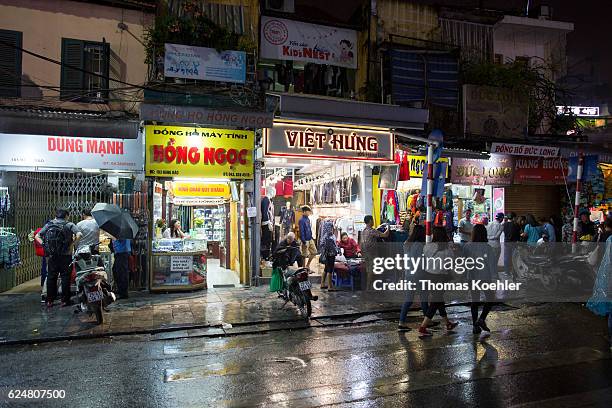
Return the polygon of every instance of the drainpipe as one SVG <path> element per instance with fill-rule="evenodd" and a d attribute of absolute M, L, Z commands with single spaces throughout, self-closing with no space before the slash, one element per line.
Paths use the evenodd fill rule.
<path fill-rule="evenodd" d="M 576 252 L 577 248 L 578 236 L 579 210 L 582 186 L 582 181 L 584 161 L 584 156 L 582 152 L 579 153 L 578 161 L 576 179 L 576 190 L 574 208 L 573 232 L 572 237 L 572 252 Z"/>

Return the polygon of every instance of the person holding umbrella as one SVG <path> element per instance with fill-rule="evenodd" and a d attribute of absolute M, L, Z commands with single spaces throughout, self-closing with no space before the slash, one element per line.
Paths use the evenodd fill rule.
<path fill-rule="evenodd" d="M 116 280 L 119 298 L 128 298 L 129 276 L 129 256 L 131 252 L 131 242 L 136 236 L 138 232 L 138 226 L 127 211 L 123 211 L 115 205 L 102 203 L 98 203 L 93 209 L 91 213 L 101 229 L 109 234 L 113 237 L 112 247 L 114 254 L 113 274 Z"/>

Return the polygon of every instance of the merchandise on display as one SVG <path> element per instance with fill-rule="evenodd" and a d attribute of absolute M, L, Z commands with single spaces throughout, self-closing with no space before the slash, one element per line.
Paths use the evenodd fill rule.
<path fill-rule="evenodd" d="M 20 244 L 19 239 L 14 232 L 14 228 L 6 227 L 0 227 L 0 265 L 5 269 L 11 269 L 21 264 L 20 251 Z"/>

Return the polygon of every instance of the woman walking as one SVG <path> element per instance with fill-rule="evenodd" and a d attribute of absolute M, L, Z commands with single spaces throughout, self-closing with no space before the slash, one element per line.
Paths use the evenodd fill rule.
<path fill-rule="evenodd" d="M 466 256 L 473 259 L 480 258 L 484 259 L 484 268 L 481 269 L 475 268 L 468 269 L 468 283 L 478 280 L 484 282 L 493 282 L 498 278 L 497 273 L 497 262 L 495 262 L 495 251 L 488 243 L 486 228 L 482 224 L 478 224 L 473 227 L 471 241 L 465 244 L 463 248 Z M 490 330 L 486 324 L 486 319 L 495 301 L 495 291 L 472 290 L 472 285 L 470 285 L 471 304 L 470 305 L 473 324 L 473 334 L 480 334 L 483 330 L 490 333 Z M 478 316 L 481 295 L 481 291 L 484 295 L 486 300 L 483 304 L 482 313 Z"/>
<path fill-rule="evenodd" d="M 427 260 L 428 268 L 424 273 L 423 279 L 434 284 L 441 284 L 447 282 L 449 271 L 443 268 L 444 259 L 453 257 L 453 253 L 449 247 L 447 231 L 442 227 L 435 227 L 433 230 L 433 242 L 425 245 L 423 251 L 425 260 Z M 428 302 L 427 312 L 418 330 L 420 337 L 432 336 L 432 333 L 427 329 L 432 323 L 433 317 L 437 310 L 444 323 L 448 332 L 452 331 L 459 323 L 449 321 L 445 307 L 444 289 L 437 290 L 430 294 L 429 300 L 434 300 Z M 439 259 L 443 260 L 440 263 Z"/>
<path fill-rule="evenodd" d="M 334 271 L 336 255 L 338 254 L 338 247 L 336 243 L 336 240 L 333 229 L 333 225 L 331 225 L 326 222 L 325 226 L 322 231 L 321 237 L 320 256 L 323 258 L 324 270 L 321 281 L 321 289 L 327 289 L 330 291 L 335 291 L 332 285 L 332 276 Z M 327 280 L 327 284 L 325 285 L 326 280 Z"/>
<path fill-rule="evenodd" d="M 608 322 L 608 332 L 611 349 L 612 349 L 612 234 L 605 241 L 604 255 L 597 273 L 592 296 L 587 303 L 587 307 L 594 313 L 601 316 L 607 316 Z M 607 218 L 605 222 L 605 227 L 608 232 L 612 233 L 612 218 Z"/>
<path fill-rule="evenodd" d="M 415 225 L 408 239 L 404 244 L 404 252 L 411 258 L 420 258 L 422 257 L 426 239 L 425 228 L 421 225 Z M 410 329 L 406 323 L 407 314 L 410 308 L 413 303 L 415 292 L 417 292 L 421 301 L 421 306 L 423 314 L 425 315 L 428 309 L 427 298 L 427 293 L 421 290 L 413 291 L 409 290 L 407 293 L 406 298 L 401 308 L 398 329 L 398 331 L 408 331 Z M 421 267 L 417 270 L 406 270 L 405 279 L 408 281 L 416 283 L 418 289 L 420 289 L 420 281 L 423 277 L 423 271 Z"/>

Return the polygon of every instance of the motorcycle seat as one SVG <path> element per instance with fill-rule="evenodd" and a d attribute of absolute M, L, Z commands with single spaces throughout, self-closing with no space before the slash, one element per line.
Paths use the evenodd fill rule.
<path fill-rule="evenodd" d="M 304 271 L 308 271 L 308 268 L 302 267 L 297 268 L 293 267 L 288 267 L 286 271 L 285 269 L 284 276 L 286 277 L 290 277 L 295 275 Z"/>

